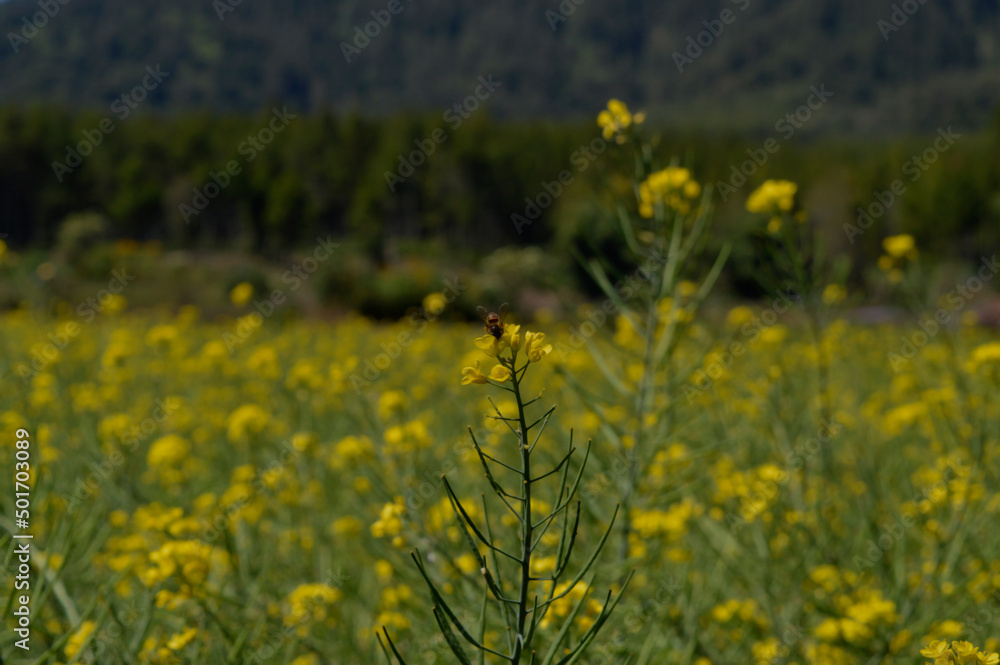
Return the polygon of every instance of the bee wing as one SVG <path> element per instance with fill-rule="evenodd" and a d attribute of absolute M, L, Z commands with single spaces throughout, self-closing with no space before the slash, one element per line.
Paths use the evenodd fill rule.
<path fill-rule="evenodd" d="M 498 311 L 498 314 L 502 322 L 503 321 L 508 312 L 508 303 L 504 302 L 506 303 L 501 304 Z"/>
<path fill-rule="evenodd" d="M 481 306 L 477 306 L 477 310 L 479 314 L 480 317 L 485 321 L 486 321 L 488 314 L 486 308 L 480 305 Z"/>

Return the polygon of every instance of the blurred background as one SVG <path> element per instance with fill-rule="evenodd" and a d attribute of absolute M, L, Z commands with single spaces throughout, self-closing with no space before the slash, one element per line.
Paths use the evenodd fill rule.
<path fill-rule="evenodd" d="M 469 284 L 455 312 L 474 313 L 474 304 L 512 300 L 524 311 L 592 297 L 596 289 L 573 257 L 582 248 L 614 258 L 619 244 L 608 209 L 632 198 L 630 153 L 604 141 L 595 117 L 612 97 L 645 114 L 644 133 L 655 138 L 656 160 L 690 167 L 694 178 L 715 189 L 716 220 L 709 244 L 735 243 L 718 291 L 731 299 L 757 298 L 754 256 L 742 241 L 753 226 L 744 208 L 747 195 L 768 177 L 798 181 L 799 199 L 830 250 L 852 259 L 847 283 L 859 306 L 884 300 L 876 264 L 886 236 L 911 233 L 928 265 L 959 271 L 996 247 L 1000 201 L 1000 3 L 995 1 L 907 2 L 752 0 L 661 2 L 576 0 L 471 4 L 372 0 L 361 2 L 211 0 L 139 3 L 118 0 L 8 0 L 0 5 L 0 231 L 6 257 L 0 309 L 79 302 L 120 268 L 138 277 L 127 293 L 129 309 L 198 305 L 208 316 L 232 312 L 231 291 L 246 282 L 259 294 L 298 282 L 288 312 L 323 317 L 354 309 L 374 318 L 402 317 L 450 278 Z M 319 239 L 339 245 L 331 260 L 318 259 L 306 274 L 288 275 L 321 246 Z M 859 207 L 871 220 L 858 234 Z"/>

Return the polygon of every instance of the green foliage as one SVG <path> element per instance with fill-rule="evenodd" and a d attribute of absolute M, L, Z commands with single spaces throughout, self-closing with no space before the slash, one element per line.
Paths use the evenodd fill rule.
<path fill-rule="evenodd" d="M 493 122 L 485 116 L 472 116 L 454 131 L 437 117 L 412 116 L 372 119 L 324 113 L 296 118 L 262 150 L 247 153 L 247 140 L 266 126 L 271 113 L 246 116 L 187 114 L 168 118 L 136 117 L 124 121 L 71 172 L 58 179 L 51 166 L 100 122 L 100 116 L 39 107 L 26 110 L 0 109 L 0 225 L 13 248 L 55 246 L 63 222 L 73 213 L 90 212 L 107 218 L 107 237 L 162 241 L 170 249 L 244 248 L 277 260 L 288 250 L 311 246 L 320 234 L 349 241 L 372 267 L 396 263 L 401 245 L 427 246 L 434 240 L 441 263 L 484 256 L 504 246 L 541 247 L 552 270 L 508 271 L 502 279 L 548 284 L 559 271 L 553 258 L 581 245 L 624 266 L 614 226 L 602 221 L 599 212 L 615 200 L 636 211 L 629 185 L 613 175 L 631 167 L 619 151 L 608 149 L 586 161 L 578 157 L 600 134 L 592 121 L 576 124 Z M 651 155 L 662 164 L 675 156 L 701 181 L 715 189 L 716 229 L 706 243 L 715 253 L 729 240 L 735 247 L 722 283 L 746 295 L 755 295 L 755 260 L 744 240 L 750 232 L 743 209 L 745 198 L 762 180 L 795 174 L 805 206 L 832 251 L 848 254 L 858 269 L 851 283 L 860 284 L 863 266 L 876 261 L 883 236 L 904 232 L 914 234 L 929 259 L 976 260 L 980 247 L 998 244 L 1000 173 L 996 133 L 964 134 L 914 181 L 906 163 L 932 146 L 935 134 L 878 143 L 836 140 L 805 144 L 787 141 L 734 192 L 719 192 L 758 141 L 733 135 L 709 136 L 674 131 L 663 134 Z M 896 179 L 905 182 L 906 192 L 860 237 L 849 237 L 842 227 L 857 220 L 859 207 L 868 208 Z M 437 129 L 448 137 L 410 175 L 390 188 L 386 175 L 404 171 L 400 165 Z M 514 223 L 565 171 L 573 180 L 524 227 Z M 490 288 L 506 299 L 502 283 Z"/>

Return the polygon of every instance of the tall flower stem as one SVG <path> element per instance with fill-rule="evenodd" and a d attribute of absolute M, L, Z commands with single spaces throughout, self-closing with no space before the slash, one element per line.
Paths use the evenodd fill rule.
<path fill-rule="evenodd" d="M 524 644 L 525 628 L 529 610 L 528 601 L 529 587 L 531 580 L 531 546 L 533 529 L 532 525 L 531 492 L 532 481 L 530 467 L 530 459 L 531 451 L 527 439 L 528 428 L 525 416 L 525 409 L 521 394 L 520 385 L 524 373 L 519 378 L 516 366 L 516 350 L 510 360 L 512 391 L 517 405 L 519 422 L 518 439 L 521 460 L 522 498 L 521 517 L 522 521 L 521 576 L 517 613 L 517 630 L 516 641 L 511 661 L 515 665 L 519 663 Z"/>

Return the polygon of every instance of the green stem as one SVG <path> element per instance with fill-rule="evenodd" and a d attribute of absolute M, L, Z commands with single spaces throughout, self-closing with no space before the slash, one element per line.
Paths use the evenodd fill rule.
<path fill-rule="evenodd" d="M 519 429 L 518 443 L 520 451 L 522 484 L 522 505 L 521 509 L 522 521 L 521 579 L 517 610 L 517 633 L 511 660 L 512 665 L 518 665 L 523 650 L 530 645 L 525 644 L 527 617 L 530 609 L 528 599 L 531 571 L 530 567 L 532 534 L 531 495 L 530 452 L 527 442 L 527 427 L 523 401 L 521 396 L 520 385 L 523 375 L 519 378 L 516 369 L 516 353 L 514 353 L 510 361 L 514 397 L 518 407 Z"/>

